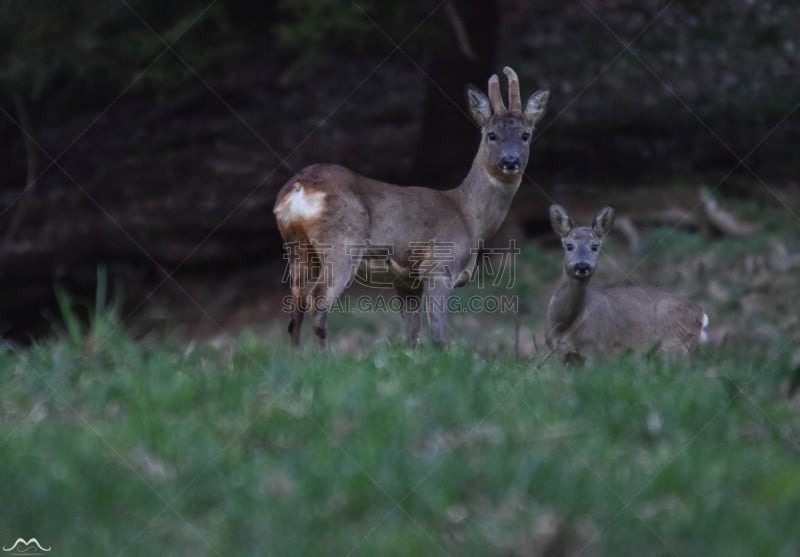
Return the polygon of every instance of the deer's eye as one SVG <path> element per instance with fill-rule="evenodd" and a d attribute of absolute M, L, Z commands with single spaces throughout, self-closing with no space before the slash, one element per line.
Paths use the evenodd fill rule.
<path fill-rule="evenodd" d="M 592 244 L 591 246 L 591 250 L 594 252 L 598 252 L 599 250 L 600 245 L 598 244 Z"/>
<path fill-rule="evenodd" d="M 522 134 L 522 141 L 524 142 L 528 142 L 530 138 L 530 133 L 525 132 L 525 133 Z"/>
<path fill-rule="evenodd" d="M 566 251 L 570 252 L 574 250 L 575 246 L 571 243 L 566 243 L 565 246 Z"/>
<path fill-rule="evenodd" d="M 493 142 L 496 141 L 497 137 L 495 133 L 493 132 L 489 132 L 486 137 L 489 142 Z"/>

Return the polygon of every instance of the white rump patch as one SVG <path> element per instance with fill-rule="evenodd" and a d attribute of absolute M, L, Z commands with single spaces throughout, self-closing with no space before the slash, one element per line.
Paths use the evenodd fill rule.
<path fill-rule="evenodd" d="M 709 323 L 709 319 L 708 315 L 704 312 L 701 328 L 699 335 L 699 344 L 706 344 L 708 341 L 708 335 L 707 328 Z"/>
<path fill-rule="evenodd" d="M 286 195 L 276 207 L 274 211 L 278 220 L 288 223 L 298 220 L 314 219 L 319 216 L 324 207 L 325 192 L 321 192 L 307 191 L 301 182 L 295 182 L 292 187 L 292 191 Z"/>

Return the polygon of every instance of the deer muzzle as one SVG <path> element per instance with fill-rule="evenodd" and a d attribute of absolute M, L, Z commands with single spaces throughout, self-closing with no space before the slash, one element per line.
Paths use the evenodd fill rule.
<path fill-rule="evenodd" d="M 593 271 L 593 267 L 589 263 L 585 262 L 577 262 L 572 265 L 572 274 L 577 278 L 587 278 L 591 275 Z"/>
<path fill-rule="evenodd" d="M 515 156 L 506 156 L 501 159 L 501 169 L 504 174 L 511 175 L 515 175 L 519 173 L 521 168 L 521 163 L 519 157 Z"/>

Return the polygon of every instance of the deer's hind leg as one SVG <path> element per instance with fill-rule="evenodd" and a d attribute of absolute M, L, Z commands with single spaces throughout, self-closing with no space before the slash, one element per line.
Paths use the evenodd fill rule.
<path fill-rule="evenodd" d="M 292 344 L 297 347 L 300 342 L 300 335 L 305 313 L 308 311 L 308 298 L 309 300 L 307 280 L 309 271 L 308 266 L 305 261 L 298 260 L 291 262 L 290 270 L 291 290 L 291 303 L 290 305 L 291 315 L 288 327 L 288 331 L 290 335 Z"/>
<path fill-rule="evenodd" d="M 288 329 L 291 339 L 291 341 L 294 346 L 298 346 L 300 342 L 300 335 L 305 313 L 308 309 L 305 296 L 301 294 L 302 295 L 293 295 L 292 307 L 292 314 L 289 322 Z"/>
<path fill-rule="evenodd" d="M 348 248 L 354 244 L 343 243 L 333 246 L 329 246 L 323 251 L 319 253 L 320 261 L 320 280 L 312 295 L 313 311 L 312 323 L 318 346 L 325 349 L 327 342 L 327 320 L 330 309 L 353 279 L 361 260 L 361 254 Z"/>

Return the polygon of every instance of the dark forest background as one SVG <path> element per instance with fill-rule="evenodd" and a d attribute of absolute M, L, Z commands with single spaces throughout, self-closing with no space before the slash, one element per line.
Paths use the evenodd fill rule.
<path fill-rule="evenodd" d="M 78 299 L 93 300 L 99 268 L 125 302 L 125 312 L 145 328 L 203 314 L 221 315 L 227 307 L 256 306 L 270 312 L 275 305 L 253 301 L 280 288 L 281 242 L 271 213 L 276 193 L 293 172 L 312 162 L 336 162 L 373 177 L 398 183 L 452 187 L 465 175 L 479 138 L 464 109 L 463 87 L 470 82 L 484 89 L 489 76 L 509 64 L 519 72 L 524 96 L 545 85 L 551 88 L 551 107 L 539 128 L 516 212 L 532 215 L 519 230 L 532 235 L 545 226 L 547 197 L 626 198 L 626 192 L 661 189 L 664 183 L 708 184 L 722 195 L 770 199 L 771 193 L 796 190 L 796 147 L 800 136 L 798 60 L 800 5 L 789 1 L 642 0 L 554 2 L 516 0 L 424 2 L 303 0 L 256 3 L 242 0 L 122 0 L 6 0 L 0 4 L 0 214 L 0 333 L 20 339 L 48 332 L 57 308 L 55 292 L 63 288 Z M 637 202 L 662 202 L 658 196 L 636 195 Z"/>

